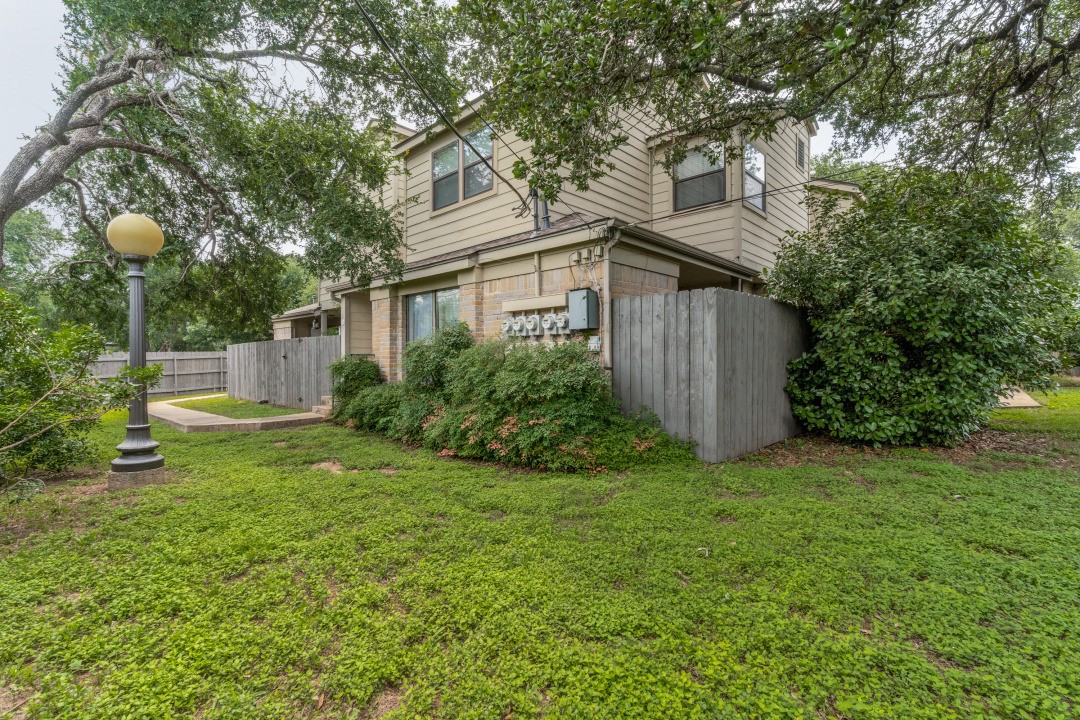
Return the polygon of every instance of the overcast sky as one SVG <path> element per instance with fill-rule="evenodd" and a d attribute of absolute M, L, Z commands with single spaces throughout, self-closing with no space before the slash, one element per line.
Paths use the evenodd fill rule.
<path fill-rule="evenodd" d="M 64 7 L 60 0 L 0 0 L 0 67 L 8 69 L 0 75 L 0 108 L 0 166 L 6 165 L 21 145 L 18 137 L 32 132 L 34 128 L 46 122 L 56 103 L 52 88 L 56 82 L 59 65 L 56 52 L 63 32 L 62 18 Z M 824 124 L 812 144 L 811 152 L 816 153 L 826 150 L 832 138 L 831 126 Z M 892 153 L 869 153 L 868 158 L 887 159 Z M 1080 170 L 1080 153 L 1073 169 Z"/>

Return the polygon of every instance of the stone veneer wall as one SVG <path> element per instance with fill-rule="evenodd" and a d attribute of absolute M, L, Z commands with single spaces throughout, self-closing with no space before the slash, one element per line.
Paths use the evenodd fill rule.
<path fill-rule="evenodd" d="M 584 266 L 560 268 L 542 271 L 539 292 L 537 292 L 535 272 L 460 285 L 460 317 L 473 331 L 478 341 L 502 337 L 501 322 L 507 314 L 502 309 L 503 302 L 543 295 L 551 295 L 578 288 L 595 288 L 602 294 L 605 264 L 597 263 L 590 269 Z M 400 294 L 372 301 L 372 351 L 387 379 L 392 381 L 401 379 L 401 352 L 404 346 L 405 330 L 404 295 L 408 289 L 402 289 Z M 677 292 L 679 278 L 611 262 L 611 293 L 615 297 Z M 541 341 L 549 338 L 541 336 L 532 340 Z M 601 315 L 605 309 L 601 296 Z M 538 309 L 540 315 L 548 310 Z"/>
<path fill-rule="evenodd" d="M 388 381 L 400 380 L 401 374 L 400 361 L 404 338 L 403 307 L 404 297 L 394 294 L 386 298 L 375 299 L 371 302 L 372 324 L 372 353 Z"/>

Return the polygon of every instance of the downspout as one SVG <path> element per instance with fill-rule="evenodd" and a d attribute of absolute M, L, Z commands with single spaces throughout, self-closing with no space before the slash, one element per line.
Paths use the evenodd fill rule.
<path fill-rule="evenodd" d="M 540 204 L 541 210 L 542 229 L 550 229 L 551 227 L 550 214 L 547 199 L 542 199 Z"/>
<path fill-rule="evenodd" d="M 540 228 L 539 207 L 538 200 L 539 194 L 536 188 L 532 188 L 530 191 L 530 195 L 532 199 L 533 231 L 534 233 L 539 232 Z"/>
<path fill-rule="evenodd" d="M 603 314 L 601 320 L 601 330 L 603 357 L 603 367 L 610 371 L 612 367 L 612 316 L 613 300 L 611 296 L 611 285 L 610 281 L 611 269 L 611 250 L 621 239 L 622 233 L 619 228 L 610 229 L 611 239 L 604 245 L 603 302 Z"/>

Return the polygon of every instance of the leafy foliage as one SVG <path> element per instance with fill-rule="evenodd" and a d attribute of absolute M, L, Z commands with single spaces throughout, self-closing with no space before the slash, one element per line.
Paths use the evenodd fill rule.
<path fill-rule="evenodd" d="M 807 311 L 812 329 L 812 349 L 791 364 L 789 389 L 795 413 L 809 427 L 848 441 L 898 444 L 955 443 L 983 425 L 1003 386 L 1047 387 L 1055 363 L 1041 335 L 1048 312 L 1075 299 L 1077 288 L 1057 285 L 1053 267 L 1061 260 L 1060 245 L 1048 245 L 1023 225 L 1005 183 L 993 177 L 969 179 L 918 169 L 890 173 L 877 172 L 864 188 L 868 200 L 843 213 L 830 206 L 819 210 L 819 229 L 788 238 L 769 277 L 770 294 Z"/>
<path fill-rule="evenodd" d="M 355 396 L 362 389 L 373 386 L 381 382 L 380 370 L 377 363 L 367 356 L 359 355 L 346 355 L 332 362 L 329 367 L 330 373 L 333 383 L 333 395 L 336 405 Z"/>
<path fill-rule="evenodd" d="M 220 2 L 157 0 L 126 3 L 109 0 L 67 0 L 57 107 L 48 124 L 29 134 L 19 153 L 0 172 L 0 250 L 12 214 L 43 199 L 55 207 L 78 242 L 74 262 L 115 270 L 117 258 L 103 237 L 105 223 L 120 212 L 137 211 L 154 217 L 166 232 L 166 254 L 177 264 L 177 283 L 193 288 L 201 269 L 219 282 L 254 289 L 245 271 L 269 249 L 297 241 L 308 243 L 308 262 L 319 275 L 348 277 L 364 285 L 376 274 L 395 275 L 401 268 L 398 208 L 378 198 L 393 166 L 389 129 L 397 116 L 426 125 L 432 112 L 379 44 L 356 3 L 339 0 L 224 0 Z M 411 67 L 444 106 L 455 107 L 457 91 L 437 70 L 446 66 L 452 50 L 440 21 L 447 11 L 432 0 L 397 0 L 372 5 L 369 12 L 395 45 L 406 45 L 434 60 Z"/>
<path fill-rule="evenodd" d="M 708 141 L 728 146 L 728 158 L 740 152 L 740 136 L 766 137 L 788 122 L 828 119 L 850 152 L 898 139 L 904 158 L 948 168 L 977 169 L 1002 168 L 1017 177 L 1039 181 L 1061 175 L 1080 142 L 1080 76 L 1069 69 L 1080 55 L 1080 7 L 1072 0 L 1004 4 L 987 0 L 918 0 L 904 3 L 806 2 L 720 0 L 706 3 L 636 3 L 587 0 L 465 0 L 459 5 L 462 25 L 475 41 L 472 66 L 477 77 L 491 81 L 484 112 L 531 144 L 532 158 L 519 161 L 514 171 L 554 200 L 565 180 L 580 189 L 610 170 L 612 153 L 630 139 L 630 128 L 644 117 L 653 136 L 674 138 L 671 159 L 692 142 Z"/>
<path fill-rule="evenodd" d="M 581 343 L 571 342 L 552 345 L 495 341 L 475 344 L 463 323 L 407 345 L 405 357 L 406 379 L 397 385 L 361 390 L 337 416 L 363 429 L 385 432 L 395 438 L 419 442 L 445 455 L 488 460 L 554 470 L 600 470 L 660 461 L 686 461 L 692 458 L 686 447 L 673 441 L 653 424 L 623 416 L 606 376 Z"/>
<path fill-rule="evenodd" d="M 104 350 L 104 340 L 88 327 L 66 324 L 50 332 L 43 330 L 36 319 L 10 294 L 0 289 L 0 485 L 6 485 L 10 479 L 33 469 L 61 470 L 83 459 L 87 453 L 86 434 L 102 413 L 124 405 L 140 391 L 144 383 L 155 383 L 161 372 L 160 366 L 138 370 L 128 369 L 118 378 L 99 380 L 91 375 L 91 365 Z"/>

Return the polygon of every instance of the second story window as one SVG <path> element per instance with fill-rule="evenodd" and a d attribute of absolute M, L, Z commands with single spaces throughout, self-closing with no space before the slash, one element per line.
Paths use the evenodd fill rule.
<path fill-rule="evenodd" d="M 746 143 L 744 153 L 744 177 L 743 198 L 746 203 L 764 212 L 766 207 L 766 170 L 764 154 L 748 143 Z"/>
<path fill-rule="evenodd" d="M 437 210 L 455 203 L 459 201 L 459 164 L 458 141 L 455 141 L 435 151 L 432 156 L 433 178 L 433 209 Z"/>
<path fill-rule="evenodd" d="M 806 143 L 801 137 L 797 139 L 797 146 L 796 159 L 799 170 L 800 169 L 806 170 Z"/>
<path fill-rule="evenodd" d="M 676 165 L 673 170 L 674 180 L 674 210 L 680 210 L 722 201 L 725 196 L 725 167 L 722 149 L 714 150 L 715 159 L 711 159 L 704 149 L 688 150 L 684 160 Z"/>
<path fill-rule="evenodd" d="M 486 127 L 467 135 L 468 142 L 481 154 L 479 155 L 467 144 L 455 141 L 436 150 L 432 155 L 432 209 L 438 210 L 454 204 L 463 199 L 468 199 L 493 189 L 492 170 L 487 166 L 493 161 L 493 135 Z"/>

